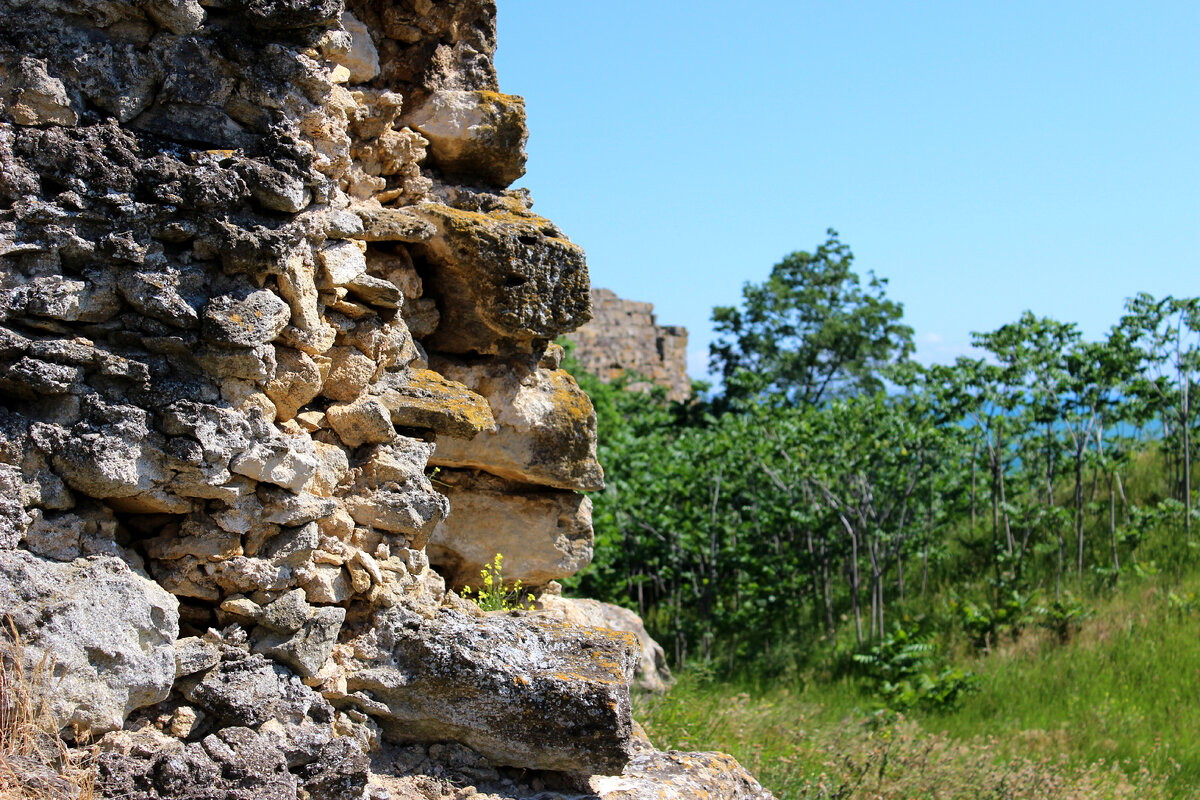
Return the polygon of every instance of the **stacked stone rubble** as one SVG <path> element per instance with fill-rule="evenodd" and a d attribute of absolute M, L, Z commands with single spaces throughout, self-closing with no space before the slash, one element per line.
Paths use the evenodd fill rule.
<path fill-rule="evenodd" d="M 623 376 L 639 376 L 649 383 L 634 382 L 629 387 L 635 389 L 647 389 L 654 385 L 666 389 L 668 399 L 681 402 L 691 396 L 691 383 L 687 370 L 687 329 L 680 326 L 662 326 L 657 323 L 652 304 L 622 299 L 608 289 L 592 288 L 593 319 L 568 336 L 576 344 L 573 353 L 585 370 L 608 382 Z"/>
<path fill-rule="evenodd" d="M 628 635 L 562 623 L 556 617 L 488 618 L 447 590 L 473 582 L 492 552 L 506 555 L 506 577 L 541 586 L 583 568 L 592 557 L 589 491 L 603 487 L 590 402 L 559 365 L 554 338 L 588 321 L 590 305 L 584 253 L 509 186 L 525 169 L 522 99 L 499 93 L 494 70 L 495 8 L 488 0 L 68 0 L 0 0 L 0 613 L 12 614 L 31 658 L 61 653 L 52 712 L 62 725 L 99 740 L 102 792 L 129 797 L 362 797 L 370 774 L 368 757 L 392 746 L 451 740 L 499 766 L 616 775 L 635 752 L 627 692 L 639 649 Z"/>

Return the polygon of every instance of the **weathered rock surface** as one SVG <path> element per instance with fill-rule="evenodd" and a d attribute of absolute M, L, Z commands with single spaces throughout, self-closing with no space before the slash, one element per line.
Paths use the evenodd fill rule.
<path fill-rule="evenodd" d="M 434 161 L 449 176 L 471 176 L 498 188 L 505 188 L 524 174 L 526 156 L 524 147 L 528 134 L 525 124 L 524 102 L 522 98 L 490 91 L 440 91 L 434 93 L 404 121 L 428 139 Z"/>
<path fill-rule="evenodd" d="M 477 586 L 480 582 L 480 569 L 491 563 L 497 552 L 504 556 L 503 575 L 506 581 L 520 580 L 525 586 L 537 586 L 571 575 L 585 567 L 592 559 L 591 501 L 585 496 L 572 492 L 544 490 L 495 478 L 485 474 L 447 470 L 439 473 L 439 479 L 454 512 L 434 529 L 427 548 L 431 562 L 443 572 L 452 586 Z"/>
<path fill-rule="evenodd" d="M 25 671 L 32 676 L 44 657 L 49 659 L 49 707 L 57 725 L 97 735 L 120 728 L 131 711 L 165 700 L 175 679 L 175 653 L 173 645 L 179 628 L 176 599 L 153 582 L 133 573 L 123 561 L 106 555 L 67 563 L 48 561 L 21 550 L 0 551 L 0 616 L 10 615 L 24 642 Z"/>
<path fill-rule="evenodd" d="M 772 800 L 773 795 L 767 791 L 731 756 L 721 753 L 691 753 L 675 751 L 651 751 L 638 754 L 619 776 L 592 777 L 588 787 L 603 800 L 692 800 L 696 798 L 710 798 L 714 800 Z"/>
<path fill-rule="evenodd" d="M 578 327 L 590 318 L 589 280 L 582 249 L 565 238 L 554 224 L 529 212 L 518 200 L 505 197 L 488 211 L 469 211 L 431 203 L 420 204 L 413 209 L 437 229 L 430 241 L 413 247 L 432 267 L 421 275 L 430 291 L 438 298 L 441 318 L 438 328 L 427 340 L 428 347 L 446 352 L 492 354 L 529 353 L 539 341 L 543 343 Z"/>
<path fill-rule="evenodd" d="M 663 649 L 647 632 L 641 618 L 634 612 L 623 607 L 595 600 L 582 598 L 565 598 L 560 595 L 545 593 L 538 598 L 539 605 L 544 612 L 567 623 L 587 627 L 595 627 L 630 633 L 635 636 L 640 646 L 640 657 L 635 668 L 634 681 L 637 687 L 647 691 L 666 692 L 674 682 Z"/>
<path fill-rule="evenodd" d="M 356 646 L 369 655 L 345 676 L 345 697 L 333 699 L 336 705 L 356 706 L 379 722 L 387 738 L 392 742 L 446 740 L 464 743 L 496 763 L 563 771 L 603 772 L 621 770 L 633 752 L 628 686 L 637 647 L 628 634 L 602 633 L 529 617 L 496 616 L 472 617 L 445 608 L 430 620 L 396 607 L 376 618 L 373 640 Z"/>
<path fill-rule="evenodd" d="M 482 433 L 470 439 L 441 439 L 431 462 L 440 466 L 477 468 L 507 479 L 563 489 L 594 491 L 604 488 L 603 471 L 596 458 L 596 414 L 589 399 L 566 371 L 545 369 L 528 359 L 495 359 L 467 362 L 438 357 L 433 364 L 442 374 L 486 398 L 497 427 Z"/>

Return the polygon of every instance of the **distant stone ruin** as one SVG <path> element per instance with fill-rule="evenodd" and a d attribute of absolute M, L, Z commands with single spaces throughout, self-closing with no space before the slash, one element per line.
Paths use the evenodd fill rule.
<path fill-rule="evenodd" d="M 662 326 L 657 324 L 651 303 L 622 299 L 609 289 L 591 288 L 593 320 L 566 337 L 576 344 L 574 355 L 585 370 L 606 382 L 612 381 L 624 374 L 638 375 L 666 389 L 669 400 L 680 401 L 687 399 L 691 393 L 691 382 L 687 370 L 687 329 L 681 326 Z M 634 383 L 631 388 L 649 388 L 643 383 Z"/>

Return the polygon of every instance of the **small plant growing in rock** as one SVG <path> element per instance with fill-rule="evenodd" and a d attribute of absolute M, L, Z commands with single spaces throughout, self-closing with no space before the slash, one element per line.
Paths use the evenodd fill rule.
<path fill-rule="evenodd" d="M 481 570 L 482 585 L 477 590 L 466 586 L 461 593 L 464 597 L 471 599 L 484 611 L 532 610 L 534 606 L 534 596 L 526 592 L 524 599 L 521 598 L 522 584 L 518 579 L 510 589 L 505 588 L 502 573 L 503 554 L 496 553 L 491 564 L 484 566 Z"/>

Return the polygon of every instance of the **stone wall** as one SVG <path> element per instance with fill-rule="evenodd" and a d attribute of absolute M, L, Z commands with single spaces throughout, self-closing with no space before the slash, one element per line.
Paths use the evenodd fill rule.
<path fill-rule="evenodd" d="M 567 337 L 576 344 L 573 354 L 584 369 L 608 383 L 627 373 L 643 376 L 651 383 L 666 389 L 668 398 L 675 401 L 685 401 L 691 394 L 691 381 L 687 371 L 687 329 L 680 326 L 661 326 L 657 324 L 652 303 L 624 300 L 608 289 L 594 288 L 590 291 L 594 317 Z M 633 383 L 630 388 L 646 388 Z"/>
<path fill-rule="evenodd" d="M 486 0 L 0 0 L 0 611 L 15 620 L 30 664 L 52 652 L 58 664 L 50 711 L 63 730 L 98 740 L 101 793 L 134 798 L 416 798 L 421 780 L 475 773 L 502 787 L 510 768 L 559 775 L 624 775 L 683 792 L 687 780 L 654 780 L 676 757 L 644 750 L 630 717 L 629 690 L 641 649 L 630 634 L 568 623 L 550 610 L 490 617 L 452 591 L 478 579 L 478 568 L 503 547 L 507 578 L 550 588 L 539 608 L 554 606 L 553 581 L 585 567 L 592 553 L 589 492 L 603 487 L 591 403 L 559 365 L 561 350 L 549 342 L 590 319 L 584 252 L 508 185 L 524 172 L 525 117 L 522 98 L 500 93 L 494 69 L 495 6 Z M 760 796 L 733 768 L 722 773 L 725 796 Z"/>

